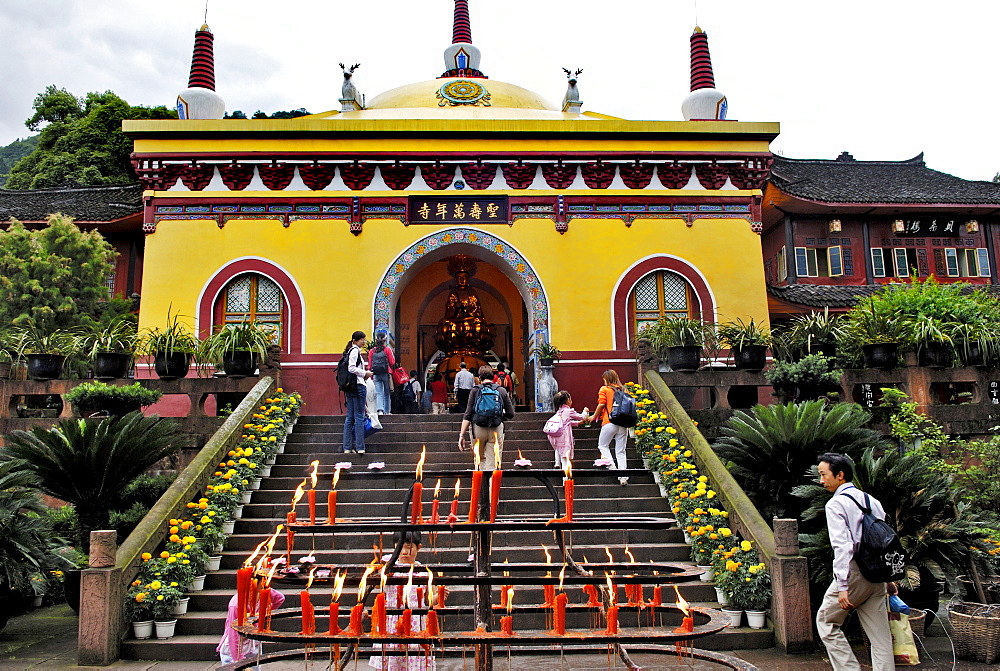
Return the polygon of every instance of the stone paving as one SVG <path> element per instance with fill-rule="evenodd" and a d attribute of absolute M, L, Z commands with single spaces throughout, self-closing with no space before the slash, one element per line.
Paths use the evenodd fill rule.
<path fill-rule="evenodd" d="M 59 669 L 94 669 L 76 666 L 77 617 L 67 605 L 57 605 L 39 609 L 14 619 L 0 632 L 0 671 Z M 619 659 L 596 655 L 536 656 L 516 656 L 509 658 L 497 653 L 494 664 L 496 671 L 511 670 L 571 669 L 578 671 L 593 669 L 624 668 Z M 823 654 L 787 656 L 772 649 L 735 651 L 727 653 L 744 659 L 764 671 L 811 671 L 831 668 Z M 935 623 L 924 643 L 934 659 L 924 657 L 920 665 L 908 668 L 919 669 L 945 669 L 952 665 L 950 642 L 939 623 Z M 106 668 L 166 671 L 207 671 L 218 667 L 214 662 L 146 661 L 120 661 Z M 632 657 L 646 669 L 682 669 L 705 670 L 722 668 L 714 664 L 687 661 L 639 653 Z M 451 659 L 438 661 L 438 671 L 456 671 L 474 668 L 471 660 Z M 307 668 L 303 662 L 269 665 L 267 671 L 300 671 Z M 1000 664 L 987 665 L 959 660 L 955 669 L 1000 669 Z M 308 669 L 326 669 L 326 663 L 308 664 Z M 368 669 L 367 664 L 360 662 L 347 668 Z M 866 659 L 863 649 L 858 648 L 859 659 Z M 863 669 L 872 668 L 863 662 Z"/>

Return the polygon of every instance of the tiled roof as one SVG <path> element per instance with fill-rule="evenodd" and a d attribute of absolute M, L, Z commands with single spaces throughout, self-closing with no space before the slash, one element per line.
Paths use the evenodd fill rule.
<path fill-rule="evenodd" d="M 858 161 L 845 151 L 835 160 L 793 159 L 775 156 L 770 180 L 773 185 L 789 195 L 811 200 L 834 203 L 965 204 L 1000 204 L 1000 184 L 986 181 L 970 181 L 927 168 L 921 154 L 911 159 L 902 161 Z"/>
<path fill-rule="evenodd" d="M 853 307 L 859 298 L 871 295 L 879 290 L 893 285 L 878 284 L 872 285 L 828 285 L 795 284 L 784 286 L 774 286 L 768 285 L 767 290 L 771 295 L 788 302 L 818 308 L 846 308 Z M 1000 294 L 1000 285 L 976 285 L 964 284 L 962 293 L 971 293 L 977 289 L 984 288 L 993 293 Z"/>
<path fill-rule="evenodd" d="M 0 221 L 5 221 L 11 217 L 24 221 L 43 221 L 50 214 L 58 212 L 82 221 L 111 222 L 142 212 L 142 187 L 138 184 L 121 186 L 79 187 L 61 187 L 45 189 L 18 191 L 0 190 Z"/>

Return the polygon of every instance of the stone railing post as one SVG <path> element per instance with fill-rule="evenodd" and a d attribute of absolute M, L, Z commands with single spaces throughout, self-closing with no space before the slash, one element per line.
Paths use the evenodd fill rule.
<path fill-rule="evenodd" d="M 788 654 L 810 652 L 812 648 L 812 626 L 807 559 L 799 554 L 798 523 L 796 519 L 773 518 L 775 545 L 775 555 L 771 561 L 770 571 L 772 580 L 772 618 L 774 622 L 776 645 Z"/>
<path fill-rule="evenodd" d="M 81 579 L 78 642 L 78 663 L 82 666 L 105 666 L 117 660 L 122 637 L 124 588 L 121 583 L 121 570 L 115 567 L 117 556 L 117 532 L 113 530 L 91 531 L 89 568 L 82 571 Z"/>

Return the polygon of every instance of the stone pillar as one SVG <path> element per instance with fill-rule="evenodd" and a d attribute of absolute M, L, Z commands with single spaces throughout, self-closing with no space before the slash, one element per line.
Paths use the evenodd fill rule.
<path fill-rule="evenodd" d="M 785 519 L 774 517 L 772 526 L 775 538 L 775 551 L 777 555 L 795 556 L 799 554 L 799 547 L 797 521 L 796 519 Z"/>
<path fill-rule="evenodd" d="M 806 653 L 813 649 L 813 630 L 810 602 L 807 558 L 798 555 L 799 551 L 797 520 L 773 518 L 776 555 L 769 566 L 772 580 L 772 615 L 776 646 L 787 654 Z"/>
<path fill-rule="evenodd" d="M 81 571 L 80 611 L 78 635 L 78 664 L 82 666 L 106 666 L 118 660 L 123 622 L 123 602 L 122 570 L 115 567 L 117 550 L 116 531 L 91 531 L 90 568 Z"/>

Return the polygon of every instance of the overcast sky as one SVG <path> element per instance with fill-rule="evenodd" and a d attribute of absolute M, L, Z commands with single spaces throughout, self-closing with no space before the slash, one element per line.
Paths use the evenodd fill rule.
<path fill-rule="evenodd" d="M 1000 21 L 1000 1 L 958 0 L 937 3 L 894 0 L 699 0 L 696 18 L 708 34 L 718 88 L 728 96 L 730 120 L 781 122 L 781 134 L 771 148 L 782 155 L 797 158 L 833 158 L 845 150 L 864 160 L 901 160 L 923 152 L 930 167 L 971 179 L 991 179 L 1000 167 L 994 108 L 998 98 L 996 36 Z M 217 89 L 231 109 L 271 111 L 304 107 L 313 113 L 338 108 L 341 76 L 337 62 L 362 63 L 354 82 L 369 97 L 399 85 L 435 78 L 444 70 L 440 51 L 451 42 L 452 0 L 210 0 L 208 20 L 216 38 Z M 689 87 L 688 39 L 696 20 L 695 0 L 573 0 L 470 0 L 474 43 L 483 51 L 482 70 L 491 78 L 522 85 L 558 103 L 566 89 L 562 66 L 585 69 L 579 84 L 585 109 L 631 119 L 680 120 L 680 104 Z M 202 23 L 205 0 L 0 0 L 0 27 L 5 43 L 0 62 L 0 145 L 29 134 L 23 125 L 35 96 L 51 83 L 78 94 L 111 89 L 133 104 L 172 106 L 178 92 L 186 86 L 194 32 Z"/>

